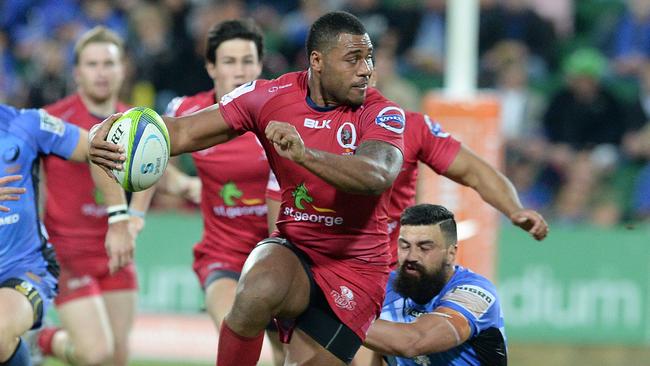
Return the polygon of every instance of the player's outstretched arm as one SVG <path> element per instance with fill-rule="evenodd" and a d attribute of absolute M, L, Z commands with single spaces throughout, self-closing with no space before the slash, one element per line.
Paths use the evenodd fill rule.
<path fill-rule="evenodd" d="M 177 118 L 166 116 L 162 117 L 169 132 L 171 147 L 170 155 L 176 155 L 186 152 L 197 151 L 227 141 L 237 135 L 226 123 L 218 110 L 218 104 L 189 115 Z M 112 169 L 122 170 L 122 163 L 125 159 L 124 152 L 118 145 L 105 141 L 112 123 L 119 118 L 122 114 L 114 114 L 91 129 L 89 153 L 90 160 L 101 167 L 109 174 Z"/>
<path fill-rule="evenodd" d="M 497 209 L 509 218 L 513 224 L 527 231 L 537 240 L 543 240 L 547 235 L 549 230 L 548 225 L 541 214 L 533 210 L 523 208 L 520 202 L 515 188 L 509 179 L 466 147 L 462 146 L 457 156 L 444 175 L 449 178 L 459 183 L 470 187 L 479 193 L 483 200 Z"/>
<path fill-rule="evenodd" d="M 5 201 L 16 201 L 20 198 L 19 195 L 26 193 L 26 189 L 22 187 L 4 187 L 4 185 L 13 182 L 22 180 L 22 175 L 10 175 L 8 176 L 0 177 L 0 202 Z M 0 212 L 8 212 L 9 208 L 0 204 Z"/>
<path fill-rule="evenodd" d="M 411 358 L 421 355 L 446 351 L 465 342 L 470 337 L 470 329 L 468 321 L 461 313 L 446 307 L 439 307 L 432 313 L 422 315 L 412 323 L 399 323 L 378 319 L 373 323 L 368 331 L 364 346 L 382 354 Z"/>
<path fill-rule="evenodd" d="M 295 127 L 285 122 L 271 121 L 265 131 L 266 137 L 273 143 L 276 150 L 280 155 L 293 161 L 304 167 L 338 189 L 348 193 L 378 195 L 391 186 L 400 171 L 403 158 L 399 149 L 389 143 L 377 140 L 370 140 L 363 142 L 352 156 L 342 156 L 306 147 Z"/>
<path fill-rule="evenodd" d="M 91 176 L 94 182 L 95 186 L 102 194 L 109 213 L 109 224 L 105 239 L 105 244 L 109 259 L 109 269 L 112 274 L 132 261 L 135 247 L 135 240 L 129 229 L 128 212 L 125 195 L 123 189 L 115 180 L 113 175 L 109 173 L 108 175 L 102 173 L 102 168 L 90 162 L 90 166 Z M 80 162 L 86 162 L 88 155 L 88 132 L 83 129 L 79 129 L 79 140 L 69 160 Z"/>

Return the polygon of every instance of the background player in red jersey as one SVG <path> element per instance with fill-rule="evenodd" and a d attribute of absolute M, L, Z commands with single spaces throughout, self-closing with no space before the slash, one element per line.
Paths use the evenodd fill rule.
<path fill-rule="evenodd" d="M 206 307 L 218 331 L 223 319 L 232 306 L 238 281 L 244 262 L 256 243 L 269 236 L 266 214 L 265 193 L 270 169 L 262 146 L 252 132 L 248 132 L 226 143 L 199 151 L 192 154 L 200 179 L 201 197 L 201 209 L 204 226 L 203 238 L 194 248 L 194 270 L 205 293 Z M 230 20 L 215 25 L 208 34 L 206 45 L 206 69 L 214 83 L 214 88 L 196 95 L 176 98 L 170 102 L 167 114 L 174 117 L 186 115 L 216 104 L 224 95 L 243 84 L 259 77 L 262 70 L 263 48 L 263 33 L 251 20 Z M 175 190 L 185 192 L 195 190 L 193 180 L 174 167 L 169 167 L 165 178 L 158 187 L 170 191 L 168 185 L 176 186 Z M 269 335 L 271 340 L 277 340 L 277 333 Z M 276 352 L 280 346 L 274 343 Z M 278 365 L 284 361 L 280 357 Z"/>
<path fill-rule="evenodd" d="M 344 12 L 335 12 L 322 15 L 311 27 L 307 42 L 310 69 L 306 72 L 290 73 L 271 81 L 259 80 L 245 84 L 223 97 L 219 105 L 188 116 L 175 119 L 164 118 L 170 133 L 172 154 L 199 150 L 224 142 L 245 131 L 254 131 L 263 145 L 283 192 L 283 208 L 278 223 L 278 237 L 263 241 L 254 249 L 245 263 L 232 310 L 223 321 L 219 341 L 218 364 L 222 366 L 235 365 L 255 365 L 258 359 L 264 328 L 273 317 L 279 320 L 287 345 L 287 362 L 296 364 L 331 365 L 348 363 L 360 345 L 370 324 L 377 316 L 382 299 L 390 262 L 385 208 L 388 202 L 388 191 L 402 164 L 402 136 L 405 120 L 402 110 L 368 86 L 372 70 L 372 44 L 363 26 L 356 17 Z M 107 131 L 118 114 L 102 122 L 91 141 L 91 160 L 107 169 L 120 169 L 124 158 L 117 146 L 105 141 Z"/>
<path fill-rule="evenodd" d="M 61 265 L 60 292 L 55 302 L 63 328 L 47 328 L 41 331 L 38 337 L 39 346 L 45 355 L 52 355 L 73 364 L 98 364 L 109 362 L 115 365 L 126 365 L 128 356 L 128 336 L 133 323 L 136 306 L 137 279 L 134 265 L 129 258 L 113 259 L 108 257 L 103 244 L 107 229 L 107 214 L 127 210 L 126 204 L 105 207 L 103 193 L 98 191 L 90 178 L 90 172 L 85 164 L 68 162 L 56 157 L 45 157 L 44 164 L 47 191 L 44 221 Z M 118 101 L 118 94 L 124 79 L 123 50 L 122 40 L 113 32 L 103 27 L 97 27 L 86 32 L 76 44 L 74 76 L 78 92 L 46 108 L 49 113 L 86 129 L 114 112 L 127 110 L 127 106 Z M 144 212 L 144 193 L 133 194 L 131 206 L 140 212 Z M 131 224 L 135 224 L 134 234 L 143 226 L 142 218 L 132 218 Z"/>

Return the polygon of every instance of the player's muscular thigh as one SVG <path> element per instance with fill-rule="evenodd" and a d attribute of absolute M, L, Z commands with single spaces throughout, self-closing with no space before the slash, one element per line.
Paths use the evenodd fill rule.
<path fill-rule="evenodd" d="M 280 245 L 269 244 L 256 247 L 247 260 L 243 270 L 239 286 L 248 287 L 250 291 L 246 292 L 256 297 L 250 301 L 261 301 L 265 302 L 272 316 L 277 315 L 284 317 L 294 317 L 302 313 L 306 308 L 309 302 L 309 280 L 298 258 L 291 250 Z"/>

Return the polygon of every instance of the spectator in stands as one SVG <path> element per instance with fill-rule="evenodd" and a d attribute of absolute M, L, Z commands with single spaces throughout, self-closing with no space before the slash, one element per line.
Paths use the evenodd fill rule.
<path fill-rule="evenodd" d="M 504 50 L 506 55 L 514 52 L 529 56 L 527 68 L 531 74 L 537 78 L 545 76 L 548 70 L 555 65 L 555 33 L 551 23 L 541 18 L 529 5 L 525 0 L 503 0 L 494 5 L 484 7 L 480 17 L 479 44 L 479 52 L 485 73 L 493 73 L 501 67 Z"/>
<path fill-rule="evenodd" d="M 617 220 L 617 214 L 611 210 L 616 204 L 602 195 L 596 196 L 595 193 L 607 188 L 603 179 L 614 167 L 618 158 L 620 144 L 627 127 L 627 119 L 623 105 L 601 82 L 608 61 L 595 49 L 579 49 L 570 55 L 564 62 L 563 69 L 566 79 L 566 85 L 553 96 L 544 116 L 543 125 L 550 145 L 547 151 L 550 169 L 559 179 L 555 182 L 558 190 L 556 201 L 556 213 L 560 219 L 572 222 L 588 217 L 591 212 L 593 218 L 599 217 L 600 223 L 608 224 Z M 602 198 L 601 202 L 594 202 L 592 198 Z"/>
<path fill-rule="evenodd" d="M 644 0 L 626 0 L 627 8 L 625 12 L 622 16 L 614 33 L 615 36 L 613 44 L 614 71 L 619 75 L 632 76 L 638 73 L 650 56 L 650 1 Z"/>

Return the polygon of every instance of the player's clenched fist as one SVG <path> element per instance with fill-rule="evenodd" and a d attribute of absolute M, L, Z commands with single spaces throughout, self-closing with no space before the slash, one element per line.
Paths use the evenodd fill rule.
<path fill-rule="evenodd" d="M 266 137 L 272 142 L 276 150 L 280 156 L 287 158 L 297 163 L 301 163 L 304 159 L 306 154 L 306 148 L 300 135 L 294 126 L 286 122 L 272 121 L 267 126 L 265 130 Z"/>

